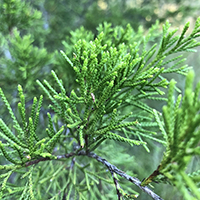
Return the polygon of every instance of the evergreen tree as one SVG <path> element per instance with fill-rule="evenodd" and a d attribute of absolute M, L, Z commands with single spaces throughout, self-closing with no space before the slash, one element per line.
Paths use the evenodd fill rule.
<path fill-rule="evenodd" d="M 196 19 L 196 23 L 191 33 L 187 34 L 190 23 L 186 23 L 180 35 L 177 34 L 177 30 L 171 30 L 168 20 L 163 26 L 162 36 L 160 32 L 158 22 L 150 28 L 147 33 L 140 27 L 136 33 L 129 23 L 125 28 L 105 22 L 98 25 L 96 35 L 82 27 L 72 32 L 70 37 L 63 41 L 64 49 L 51 54 L 44 47 L 44 38 L 45 30 L 40 40 L 35 39 L 37 34 L 30 34 L 31 26 L 35 20 L 41 19 L 41 13 L 32 9 L 29 4 L 24 3 L 20 6 L 21 1 L 17 0 L 12 2 L 3 1 L 3 12 L 7 12 L 5 24 L 1 31 L 1 85 L 0 94 L 1 98 L 0 137 L 0 199 L 135 199 L 144 191 L 152 199 L 163 199 L 163 191 L 155 191 L 160 183 L 165 183 L 178 189 L 184 199 L 200 199 L 199 184 L 200 180 L 199 169 L 189 167 L 192 161 L 199 157 L 200 151 L 199 145 L 200 139 L 200 82 L 193 87 L 194 73 L 185 63 L 184 52 L 193 52 L 200 44 L 196 39 L 200 36 L 200 18 Z M 148 162 L 141 156 L 144 151 L 149 158 L 152 147 L 156 149 L 158 145 L 164 148 L 163 156 L 160 156 L 160 162 L 153 172 L 144 177 L 138 176 L 136 168 L 137 164 L 150 167 L 154 161 Z M 167 78 L 167 74 L 179 74 L 186 77 L 184 92 L 178 88 L 174 79 Z M 23 16 L 29 16 L 23 26 L 16 19 L 19 13 Z M 159 105 L 153 108 L 149 105 L 149 101 L 157 101 L 164 105 L 161 112 Z M 10 92 L 17 83 L 19 92 Z M 154 184 L 155 190 L 149 187 Z"/>

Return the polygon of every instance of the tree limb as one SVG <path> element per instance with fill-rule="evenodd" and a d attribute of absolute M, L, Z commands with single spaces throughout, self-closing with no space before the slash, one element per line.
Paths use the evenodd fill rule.
<path fill-rule="evenodd" d="M 131 182 L 135 184 L 136 185 L 146 193 L 151 196 L 154 200 L 164 200 L 161 197 L 156 194 L 146 186 L 141 186 L 141 181 L 138 179 L 134 177 L 132 177 L 128 175 L 124 172 L 120 170 L 115 166 L 110 163 L 105 159 L 102 158 L 94 153 L 89 153 L 86 155 L 95 159 L 103 164 L 108 168 L 111 173 L 113 172 L 117 174 Z M 83 155 L 85 155 L 83 151 L 83 154 L 80 152 L 78 153 L 81 153 Z"/>
<path fill-rule="evenodd" d="M 94 153 L 87 153 L 84 151 L 80 151 L 77 153 L 71 153 L 57 156 L 57 160 L 65 158 L 69 158 L 73 156 L 86 156 L 91 157 L 95 159 L 103 164 L 108 168 L 112 175 L 115 173 L 133 183 L 139 187 L 142 190 L 149 195 L 155 200 L 163 200 L 161 197 L 156 194 L 150 189 L 146 186 L 141 186 L 141 181 L 138 179 L 134 177 L 130 176 L 124 172 L 119 169 L 115 166 L 110 163 L 105 159 L 101 157 Z M 51 160 L 50 158 L 43 158 L 43 157 L 36 160 L 30 161 L 26 163 L 25 162 L 25 167 L 27 167 L 31 165 L 36 164 L 42 161 Z M 118 196 L 119 198 L 119 195 Z"/>

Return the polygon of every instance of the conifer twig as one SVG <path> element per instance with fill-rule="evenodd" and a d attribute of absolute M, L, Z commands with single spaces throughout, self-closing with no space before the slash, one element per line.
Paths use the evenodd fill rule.
<path fill-rule="evenodd" d="M 118 187 L 120 187 L 120 186 L 117 180 L 114 176 L 114 175 L 113 171 L 110 171 L 112 175 L 114 183 L 116 188 L 118 199 L 119 200 L 123 199 L 121 198 L 122 196 L 121 192 L 120 192 Z"/>
<path fill-rule="evenodd" d="M 94 153 L 89 153 L 86 155 L 95 159 L 103 164 L 108 168 L 112 175 L 113 172 L 117 174 L 131 182 L 135 184 L 136 185 L 146 193 L 151 196 L 154 200 L 164 200 L 161 197 L 156 194 L 146 186 L 141 186 L 141 181 L 138 179 L 134 177 L 132 177 L 128 175 L 124 172 L 119 169 L 115 166 L 110 163 L 105 159 L 99 156 Z M 79 152 L 79 155 L 85 155 L 85 152 Z"/>
<path fill-rule="evenodd" d="M 142 190 L 149 195 L 155 200 L 163 200 L 161 197 L 156 194 L 150 189 L 146 186 L 141 186 L 141 181 L 138 179 L 127 174 L 119 169 L 115 166 L 110 163 L 105 159 L 101 157 L 94 153 L 89 152 L 89 153 L 86 152 L 82 150 L 77 153 L 73 152 L 66 154 L 62 155 L 58 155 L 56 160 L 62 159 L 65 158 L 69 158 L 73 156 L 82 156 L 80 155 L 91 157 L 95 159 L 103 164 L 108 168 L 112 175 L 115 173 L 133 183 L 139 187 Z M 47 158 L 43 158 L 43 157 L 36 160 L 30 161 L 25 164 L 25 167 L 27 167 L 31 165 L 36 164 L 42 161 L 51 160 L 53 159 Z M 118 194 L 118 197 L 120 197 L 120 194 Z"/>
<path fill-rule="evenodd" d="M 38 163 L 42 161 L 52 160 L 48 157 L 41 157 L 35 160 L 33 160 L 26 162 L 24 166 L 27 167 Z"/>

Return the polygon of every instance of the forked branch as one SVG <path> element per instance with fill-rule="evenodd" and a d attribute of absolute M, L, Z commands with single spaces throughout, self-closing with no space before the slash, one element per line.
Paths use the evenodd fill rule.
<path fill-rule="evenodd" d="M 111 173 L 111 174 L 115 173 L 133 183 L 146 193 L 151 196 L 154 200 L 163 200 L 161 197 L 156 194 L 150 189 L 146 186 L 141 186 L 141 181 L 138 179 L 127 174 L 119 169 L 115 166 L 110 163 L 105 159 L 101 157 L 94 153 L 86 153 L 85 151 L 81 151 L 77 153 L 78 154 L 72 152 L 72 153 L 61 155 L 57 156 L 57 160 L 65 158 L 69 158 L 75 156 L 87 156 L 95 159 L 99 162 L 103 164 L 108 168 Z M 51 160 L 50 158 L 39 158 L 39 159 L 27 162 L 25 165 L 27 167 L 31 165 L 36 164 L 42 161 Z"/>

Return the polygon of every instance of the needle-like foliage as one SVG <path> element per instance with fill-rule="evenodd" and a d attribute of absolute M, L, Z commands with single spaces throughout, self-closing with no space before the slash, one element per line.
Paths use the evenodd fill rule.
<path fill-rule="evenodd" d="M 200 142 L 200 113 L 199 115 L 200 107 L 200 101 L 199 97 L 200 93 L 200 81 L 197 85 L 193 90 L 193 84 L 194 72 L 190 71 L 187 76 L 185 88 L 185 93 L 183 97 L 180 94 L 175 101 L 173 93 L 175 86 L 175 82 L 173 79 L 170 83 L 168 95 L 168 104 L 163 107 L 163 128 L 166 133 L 166 151 L 160 164 L 150 177 L 144 180 L 142 184 L 144 185 L 156 180 L 158 181 L 164 179 L 176 184 L 179 189 L 183 191 L 191 190 L 195 197 L 199 199 L 200 195 L 199 190 L 196 184 L 200 180 L 196 177 L 200 176 L 198 174 L 193 172 L 193 175 L 186 174 L 186 170 L 189 163 L 192 157 L 200 155 L 199 140 Z M 185 198 L 188 199 L 195 199 L 192 197 L 188 197 L 188 193 L 184 192 Z M 182 180 L 182 185 L 180 185 L 180 180 Z"/>
<path fill-rule="evenodd" d="M 43 97 L 33 99 L 32 105 L 28 105 L 21 85 L 18 86 L 19 99 L 18 112 L 11 107 L 2 90 L 0 90 L 0 95 L 12 122 L 8 124 L 0 118 L 0 140 L 1 157 L 6 159 L 0 166 L 1 173 L 0 178 L 1 189 L 0 197 L 6 199 L 44 199 L 44 194 L 46 199 L 109 199 L 109 191 L 115 189 L 117 193 L 118 199 L 135 199 L 139 194 L 130 187 L 123 188 L 119 185 L 124 183 L 119 176 L 138 186 L 154 199 L 162 199 L 145 186 L 154 181 L 159 182 L 165 181 L 175 185 L 183 194 L 186 199 L 200 198 L 199 187 L 199 171 L 188 174 L 186 169 L 193 156 L 199 156 L 200 152 L 199 144 L 200 138 L 199 126 L 200 122 L 199 110 L 200 106 L 200 83 L 193 90 L 193 80 L 194 74 L 187 65 L 182 64 L 185 60 L 182 53 L 186 51 L 194 51 L 194 48 L 200 45 L 196 40 L 200 35 L 200 18 L 198 18 L 193 30 L 189 35 L 185 36 L 189 23 L 185 25 L 180 35 L 176 34 L 176 30 L 169 30 L 170 26 L 168 20 L 163 26 L 163 33 L 160 44 L 152 41 L 158 40 L 158 22 L 145 34 L 140 30 L 136 33 L 129 24 L 124 30 L 121 26 L 113 28 L 109 22 L 99 25 L 95 39 L 90 39 L 94 36 L 83 28 L 74 33 L 71 42 L 75 44 L 70 47 L 64 41 L 63 43 L 67 50 L 59 51 L 62 56 L 61 63 L 72 69 L 74 82 L 72 90 L 67 80 L 60 78 L 60 74 L 56 73 L 56 69 L 51 71 L 51 81 L 43 80 L 37 80 L 38 86 L 43 90 L 45 103 L 51 101 L 46 115 L 44 112 L 48 107 L 42 107 Z M 146 153 L 150 152 L 149 143 L 158 143 L 166 148 L 162 161 L 155 171 L 141 182 L 131 174 L 131 176 L 120 170 L 105 159 L 106 151 L 110 152 L 114 149 L 111 144 L 120 145 L 140 146 L 145 149 Z M 181 94 L 175 99 L 174 92 L 182 92 L 175 85 L 176 81 L 165 78 L 167 73 L 176 73 L 187 76 L 183 98 Z M 156 108 L 152 108 L 148 103 L 152 100 L 165 103 L 162 113 Z M 12 174 L 18 185 L 9 182 L 9 178 Z M 109 169 L 111 175 L 106 171 L 104 165 Z M 168 89 L 168 98 L 165 97 L 165 93 Z M 43 108 L 43 116 L 39 114 Z"/>

